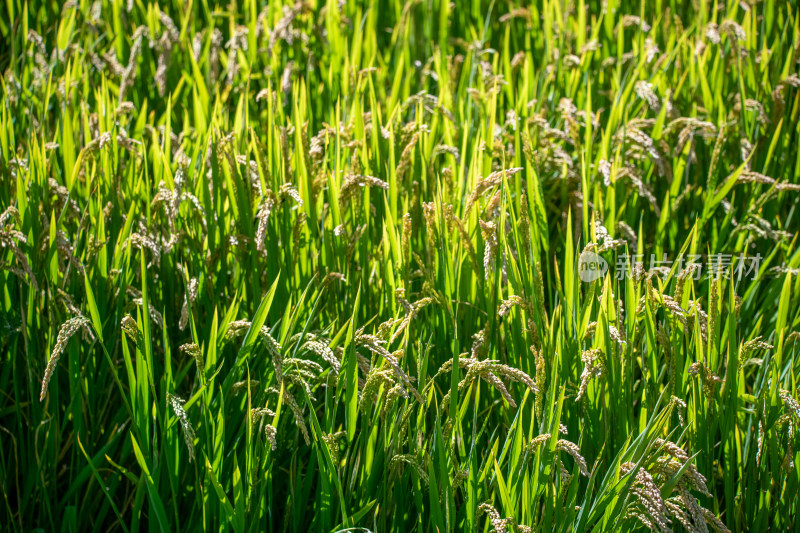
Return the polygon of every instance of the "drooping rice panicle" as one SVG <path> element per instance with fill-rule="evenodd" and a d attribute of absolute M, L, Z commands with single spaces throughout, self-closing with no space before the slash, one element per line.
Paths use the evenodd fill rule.
<path fill-rule="evenodd" d="M 192 426 L 188 419 L 187 413 L 184 408 L 185 401 L 169 393 L 167 398 L 171 405 L 175 415 L 178 419 L 182 428 L 184 436 L 184 440 L 189 453 L 189 462 L 193 462 L 195 453 L 194 442 L 196 435 Z"/>
<path fill-rule="evenodd" d="M 65 322 L 61 327 L 46 366 L 41 386 L 40 401 L 43 401 L 47 393 L 47 389 L 55 369 L 61 356 L 64 351 L 69 340 L 76 332 L 82 329 L 89 329 L 90 322 L 86 317 L 80 316 L 76 316 Z"/>

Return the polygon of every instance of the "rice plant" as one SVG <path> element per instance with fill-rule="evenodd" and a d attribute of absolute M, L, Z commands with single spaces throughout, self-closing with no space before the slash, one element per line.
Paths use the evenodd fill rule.
<path fill-rule="evenodd" d="M 799 529 L 800 319 L 800 211 L 800 11 L 791 0 L 505 0 L 327 0 L 215 2 L 80 0 L 65 3 L 6 0 L 0 18 L 0 475 L 2 531 L 323 531 L 416 532 L 795 531 Z"/>

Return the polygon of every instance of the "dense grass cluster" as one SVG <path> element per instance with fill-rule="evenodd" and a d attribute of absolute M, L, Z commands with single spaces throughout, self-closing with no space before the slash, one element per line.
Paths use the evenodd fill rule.
<path fill-rule="evenodd" d="M 790 0 L 543 0 L 532 5 L 514 0 L 441 0 L 178 2 L 108 0 L 59 2 L 8 0 L 0 11 L 0 443 L 0 531 L 598 531 L 785 531 L 798 529 L 799 452 L 800 222 L 800 13 Z M 601 257 L 610 269 L 594 281 L 585 276 Z"/>

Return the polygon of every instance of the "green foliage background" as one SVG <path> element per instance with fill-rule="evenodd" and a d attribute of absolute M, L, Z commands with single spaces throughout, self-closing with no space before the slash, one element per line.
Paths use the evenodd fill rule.
<path fill-rule="evenodd" d="M 503 531 L 798 530 L 798 310 L 797 192 L 800 187 L 800 16 L 791 1 L 488 1 L 270 2 L 27 2 L 7 0 L 1 10 L 0 214 L 0 529 L 6 531 Z M 647 273 L 623 261 L 636 254 L 674 260 L 723 254 L 761 258 L 758 276 L 672 270 Z M 612 267 L 604 278 L 585 284 L 578 276 L 582 251 L 598 251 Z"/>

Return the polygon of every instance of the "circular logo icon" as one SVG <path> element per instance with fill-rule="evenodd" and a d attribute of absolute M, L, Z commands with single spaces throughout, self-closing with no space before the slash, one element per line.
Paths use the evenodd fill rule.
<path fill-rule="evenodd" d="M 580 254 L 578 263 L 579 271 L 579 278 L 584 282 L 591 282 L 604 277 L 608 269 L 608 263 L 602 256 L 590 251 L 584 251 Z"/>

